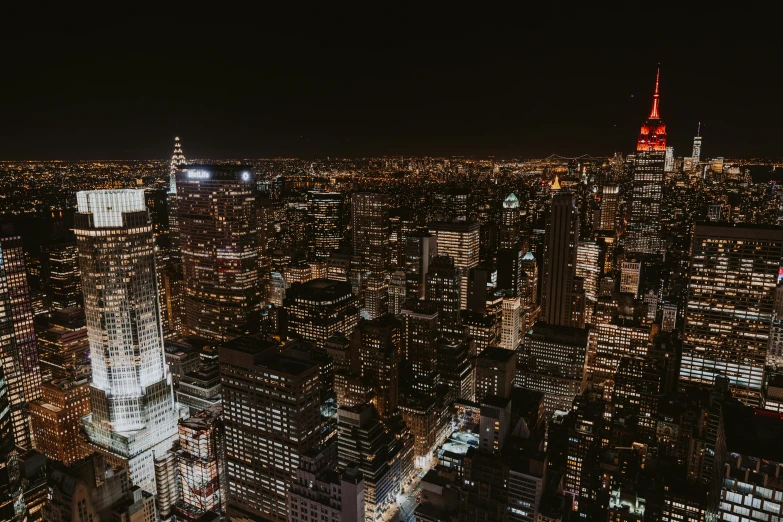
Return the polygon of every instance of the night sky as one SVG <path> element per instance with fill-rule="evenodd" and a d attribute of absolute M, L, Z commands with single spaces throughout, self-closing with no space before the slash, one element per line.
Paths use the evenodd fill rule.
<path fill-rule="evenodd" d="M 0 160 L 35 159 L 149 159 L 170 157 L 174 136 L 180 136 L 187 158 L 339 157 L 377 155 L 543 157 L 553 153 L 569 156 L 633 151 L 639 126 L 649 112 L 657 62 L 661 62 L 661 113 L 677 155 L 688 154 L 698 121 L 702 121 L 703 157 L 783 156 L 778 128 L 783 118 L 780 89 L 783 60 L 780 46 L 766 43 L 721 43 L 705 41 L 657 42 L 648 46 L 603 45 L 589 48 L 587 41 L 556 44 L 553 39 L 497 41 L 484 36 L 470 40 L 398 38 L 392 41 L 312 35 L 306 31 L 279 36 L 227 26 L 188 25 L 175 32 L 165 25 L 141 28 L 131 21 L 99 29 L 66 25 L 25 28 L 24 45 L 4 46 L 1 52 L 7 75 L 0 84 Z"/>

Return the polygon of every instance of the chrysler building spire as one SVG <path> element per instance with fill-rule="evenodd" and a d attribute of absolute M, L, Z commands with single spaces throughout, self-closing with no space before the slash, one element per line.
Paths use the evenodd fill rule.
<path fill-rule="evenodd" d="M 179 137 L 175 137 L 175 143 L 173 157 L 172 155 L 170 166 L 170 182 L 169 193 L 176 193 L 175 174 L 179 167 L 185 163 L 185 159 L 180 142 Z"/>

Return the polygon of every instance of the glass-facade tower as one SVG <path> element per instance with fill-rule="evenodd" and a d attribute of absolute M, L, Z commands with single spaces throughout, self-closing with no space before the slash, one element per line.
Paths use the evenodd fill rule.
<path fill-rule="evenodd" d="M 157 291 L 152 226 L 142 190 L 96 190 L 77 193 L 77 211 L 74 230 L 77 242 L 92 366 L 92 381 L 90 396 L 92 413 L 83 418 L 90 446 L 104 455 L 108 462 L 128 466 L 132 483 L 152 493 L 156 492 L 153 456 L 167 451 L 177 436 L 178 409 L 175 403 L 171 378 L 164 361 L 163 336 Z"/>

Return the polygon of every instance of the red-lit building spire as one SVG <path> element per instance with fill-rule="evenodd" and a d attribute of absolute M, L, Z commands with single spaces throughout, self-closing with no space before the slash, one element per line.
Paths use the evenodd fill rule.
<path fill-rule="evenodd" d="M 656 78 L 655 87 L 653 98 L 653 103 L 649 119 L 654 120 L 660 119 L 659 112 L 659 85 L 660 69 L 660 65 L 657 70 Z"/>
<path fill-rule="evenodd" d="M 661 121 L 659 113 L 659 91 L 660 65 L 657 71 L 655 89 L 653 97 L 653 105 L 649 116 L 646 122 L 642 125 L 637 143 L 637 151 L 666 151 L 666 125 Z"/>

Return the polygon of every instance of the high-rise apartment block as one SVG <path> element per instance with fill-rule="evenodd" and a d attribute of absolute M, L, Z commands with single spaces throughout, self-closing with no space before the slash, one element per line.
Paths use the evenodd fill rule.
<path fill-rule="evenodd" d="M 301 522 L 315 515 L 320 522 L 365 522 L 364 479 L 357 467 L 348 467 L 341 473 L 334 471 L 337 461 L 337 444 L 333 441 L 321 448 L 302 456 L 295 480 L 289 492 L 289 522 Z"/>
<path fill-rule="evenodd" d="M 316 279 L 303 283 L 295 283 L 287 291 L 283 302 L 285 313 L 288 335 L 295 334 L 320 346 L 337 331 L 341 331 L 346 335 L 350 335 L 358 324 L 359 314 L 356 298 L 353 294 L 350 283 L 325 279 Z"/>
<path fill-rule="evenodd" d="M 555 327 L 539 321 L 525 336 L 524 344 L 519 353 L 516 368 L 516 386 L 539 391 L 544 394 L 545 407 L 549 415 L 558 412 L 569 412 L 574 399 L 584 391 L 587 383 L 587 356 L 589 333 L 587 328 L 580 329 L 568 327 Z"/>
<path fill-rule="evenodd" d="M 381 521 L 396 506 L 395 499 L 403 484 L 408 480 L 412 465 L 412 442 L 406 437 L 396 437 L 395 432 L 373 417 L 372 405 L 366 404 L 353 407 L 338 408 L 338 471 L 349 469 L 358 468 L 364 478 L 364 497 L 365 521 Z"/>
<path fill-rule="evenodd" d="M 373 272 L 380 272 L 386 269 L 387 262 L 387 247 L 390 233 L 389 212 L 389 199 L 387 195 L 376 193 L 354 193 L 351 197 L 351 214 L 352 240 L 354 255 L 359 261 L 361 268 Z"/>
<path fill-rule="evenodd" d="M 764 370 L 774 309 L 775 292 L 783 251 L 783 228 L 746 225 L 738 226 L 699 223 L 694 228 L 685 322 L 683 349 L 680 377 L 682 383 L 710 387 L 719 375 L 727 377 L 734 395 L 749 405 L 759 405 L 764 384 Z"/>
<path fill-rule="evenodd" d="M 577 258 L 576 276 L 582 279 L 585 298 L 585 323 L 592 324 L 593 321 L 592 317 L 597 301 L 599 280 L 603 272 L 602 259 L 602 248 L 596 241 L 581 241 L 578 243 Z"/>
<path fill-rule="evenodd" d="M 260 280 L 258 272 L 258 237 L 255 175 L 248 167 L 221 165 L 190 165 L 178 171 L 176 181 L 180 241 L 184 278 L 185 329 L 191 334 L 219 342 L 257 329 L 261 297 Z"/>
<path fill-rule="evenodd" d="M 521 308 L 520 303 L 520 297 L 512 295 L 507 295 L 503 297 L 502 308 L 501 337 L 501 347 L 510 350 L 516 350 L 520 343 L 520 312 Z"/>
<path fill-rule="evenodd" d="M 515 378 L 517 358 L 517 352 L 490 346 L 478 355 L 475 368 L 476 376 L 476 400 L 480 403 L 488 394 L 504 398 L 510 398 Z"/>
<path fill-rule="evenodd" d="M 220 349 L 220 366 L 222 385 L 227 475 L 228 479 L 228 514 L 234 521 L 252 521 L 260 518 L 281 522 L 288 519 L 287 494 L 295 479 L 301 456 L 320 445 L 327 434 L 325 421 L 321 414 L 319 368 L 317 363 L 300 358 L 291 357 L 281 353 L 275 343 L 257 335 L 239 337 L 222 345 Z"/>
<path fill-rule="evenodd" d="M 454 258 L 454 267 L 460 270 L 460 309 L 467 309 L 468 283 L 469 270 L 479 264 L 480 232 L 480 224 L 475 222 L 460 221 L 458 222 L 437 222 L 429 224 L 429 230 L 437 239 L 438 255 L 447 256 Z"/>
<path fill-rule="evenodd" d="M 623 293 L 628 293 L 632 295 L 636 298 L 638 296 L 640 288 L 641 270 L 642 266 L 640 262 L 622 262 L 621 269 L 620 292 Z"/>
<path fill-rule="evenodd" d="M 412 373 L 412 387 L 414 391 L 427 395 L 433 395 L 439 382 L 439 377 L 437 370 L 438 338 L 438 318 L 439 310 L 435 303 L 428 301 L 409 301 L 405 305 L 399 317 L 401 325 L 401 353 Z"/>
<path fill-rule="evenodd" d="M 410 232 L 404 239 L 405 244 L 404 249 L 404 268 L 406 276 L 408 297 L 414 299 L 425 299 L 425 293 L 426 277 L 432 260 L 438 255 L 437 238 L 435 235 L 423 230 Z"/>
<path fill-rule="evenodd" d="M 309 191 L 307 195 L 309 232 L 312 255 L 315 259 L 327 259 L 331 253 L 339 248 L 343 230 L 343 194 L 338 192 L 321 192 Z"/>
<path fill-rule="evenodd" d="M 28 450 L 32 447 L 28 418 L 28 403 L 40 397 L 41 378 L 36 339 L 33 322 L 33 312 L 25 265 L 25 257 L 21 238 L 17 236 L 0 237 L 0 363 L 3 369 L 8 396 L 14 441 L 15 445 Z"/>
<path fill-rule="evenodd" d="M 18 516 L 20 521 L 24 515 L 24 499 L 19 468 L 18 454 L 15 445 L 10 401 L 7 382 L 4 376 L 4 370 L 0 366 L 0 516 L 4 520 L 14 520 Z"/>
<path fill-rule="evenodd" d="M 142 190 L 101 190 L 78 192 L 74 231 L 77 239 L 92 367 L 92 384 L 90 392 L 91 414 L 83 418 L 91 448 L 103 454 L 109 463 L 128 466 L 132 483 L 150 492 L 155 492 L 153 456 L 167 451 L 176 437 L 176 426 L 179 413 L 175 405 L 172 383 L 165 364 L 155 265 L 152 227 Z"/>
<path fill-rule="evenodd" d="M 463 335 L 460 316 L 461 302 L 461 271 L 456 268 L 453 258 L 441 255 L 433 259 L 426 277 L 426 299 L 438 306 L 438 324 L 440 336 L 451 339 L 461 339 Z"/>
<path fill-rule="evenodd" d="M 47 291 L 51 309 L 56 310 L 73 307 L 82 303 L 81 284 L 76 247 L 74 244 L 61 244 L 48 248 Z"/>
<path fill-rule="evenodd" d="M 84 377 L 79 380 L 65 379 L 54 380 L 44 383 L 42 387 L 42 397 L 29 404 L 31 425 L 36 443 L 36 449 L 51 459 L 59 461 L 69 465 L 87 455 L 86 448 L 82 445 L 81 434 L 82 430 L 81 418 L 90 412 L 89 379 Z"/>
<path fill-rule="evenodd" d="M 399 270 L 392 273 L 389 283 L 388 290 L 388 312 L 396 315 L 400 314 L 407 295 L 406 288 L 406 280 L 405 271 Z"/>
<path fill-rule="evenodd" d="M 601 186 L 600 217 L 597 223 L 596 230 L 615 231 L 617 227 L 617 214 L 619 206 L 619 186 Z"/>
<path fill-rule="evenodd" d="M 369 321 L 360 321 L 351 342 L 351 357 L 359 360 L 359 370 L 367 386 L 374 391 L 374 403 L 378 416 L 382 420 L 388 419 L 394 412 L 397 406 L 399 398 L 399 363 L 400 341 L 400 324 L 393 315 L 388 314 L 378 319 Z"/>

